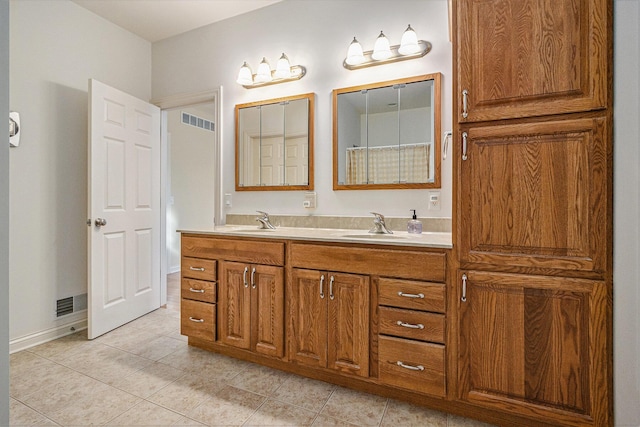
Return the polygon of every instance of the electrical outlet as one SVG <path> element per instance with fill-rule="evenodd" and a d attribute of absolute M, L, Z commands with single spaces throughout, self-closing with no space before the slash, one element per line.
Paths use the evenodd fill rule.
<path fill-rule="evenodd" d="M 305 208 L 312 209 L 316 208 L 317 200 L 317 193 L 315 192 L 305 192 L 304 194 L 303 207 Z"/>
<path fill-rule="evenodd" d="M 429 210 L 438 211 L 440 210 L 441 202 L 440 196 L 440 192 L 438 191 L 430 191 L 428 196 L 429 198 Z"/>

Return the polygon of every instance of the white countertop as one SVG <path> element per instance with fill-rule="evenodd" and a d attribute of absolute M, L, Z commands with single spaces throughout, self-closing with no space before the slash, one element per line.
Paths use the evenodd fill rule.
<path fill-rule="evenodd" d="M 274 230 L 268 229 L 259 229 L 255 226 L 233 225 L 217 226 L 209 229 L 187 230 L 177 230 L 182 233 L 205 234 L 214 235 L 274 239 L 302 240 L 347 243 L 362 243 L 384 245 L 442 248 L 452 248 L 452 235 L 448 232 L 424 232 L 420 234 L 411 234 L 405 231 L 395 231 L 391 234 L 372 234 L 365 230 L 287 227 L 279 227 Z"/>

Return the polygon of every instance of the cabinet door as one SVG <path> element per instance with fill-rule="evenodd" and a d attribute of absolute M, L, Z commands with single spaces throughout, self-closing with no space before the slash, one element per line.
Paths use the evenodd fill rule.
<path fill-rule="evenodd" d="M 329 278 L 328 298 L 328 367 L 337 370 L 365 377 L 369 376 L 369 307 L 370 289 L 368 276 L 337 273 L 328 273 Z"/>
<path fill-rule="evenodd" d="M 610 145 L 607 141 L 608 131 L 603 117 L 533 123 L 467 128 L 467 160 L 460 160 L 458 236 L 461 262 L 581 271 L 593 272 L 603 275 L 607 265 L 609 223 L 607 217 L 610 189 Z"/>
<path fill-rule="evenodd" d="M 466 301 L 460 299 L 459 386 L 461 399 L 484 406 L 574 425 L 581 424 L 606 425 L 608 402 L 606 391 L 611 372 L 607 372 L 607 314 L 611 308 L 605 282 L 555 277 L 529 276 L 466 271 Z"/>
<path fill-rule="evenodd" d="M 611 0 L 556 0 L 552 1 L 530 0 L 460 0 L 454 3 L 457 9 L 456 41 L 457 75 L 458 117 L 460 121 L 481 121 L 565 113 L 606 108 L 609 71 L 610 12 Z M 463 90 L 467 90 L 467 118 L 463 116 Z"/>
<path fill-rule="evenodd" d="M 317 367 L 327 367 L 327 319 L 328 279 L 326 273 L 314 270 L 292 269 L 291 291 L 289 297 L 291 322 L 289 342 L 290 348 L 290 358 L 299 363 Z"/>
<path fill-rule="evenodd" d="M 252 330 L 252 342 L 251 347 L 255 352 L 272 356 L 281 357 L 283 353 L 284 331 L 284 291 L 283 268 L 268 266 L 255 265 L 251 267 L 251 278 Z"/>
<path fill-rule="evenodd" d="M 221 267 L 221 277 L 219 283 L 219 302 L 218 306 L 220 339 L 223 343 L 244 349 L 249 349 L 251 344 L 250 339 L 251 330 L 250 325 L 251 317 L 250 308 L 250 267 L 248 264 L 224 261 L 220 263 Z"/>

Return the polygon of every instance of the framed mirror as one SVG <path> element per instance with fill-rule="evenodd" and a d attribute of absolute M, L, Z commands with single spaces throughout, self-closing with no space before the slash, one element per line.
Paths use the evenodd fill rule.
<path fill-rule="evenodd" d="M 288 97 L 237 105 L 235 109 L 236 141 L 236 191 L 262 191 L 313 190 L 313 148 L 315 95 L 310 93 Z"/>
<path fill-rule="evenodd" d="M 435 73 L 410 78 L 333 90 L 333 190 L 440 188 L 441 74 Z"/>

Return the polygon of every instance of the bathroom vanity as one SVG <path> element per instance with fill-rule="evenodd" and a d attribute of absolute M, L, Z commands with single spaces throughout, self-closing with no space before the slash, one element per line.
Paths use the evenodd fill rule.
<path fill-rule="evenodd" d="M 403 232 L 391 234 L 370 234 L 365 231 L 325 229 L 285 228 L 262 230 L 254 226 L 221 226 L 209 231 L 182 232 L 182 333 L 188 336 L 190 345 L 334 383 L 424 404 L 424 398 L 433 399 L 440 408 L 448 395 L 447 358 L 454 355 L 447 351 L 448 332 L 447 284 L 451 243 L 451 233 L 428 233 L 413 235 Z"/>

